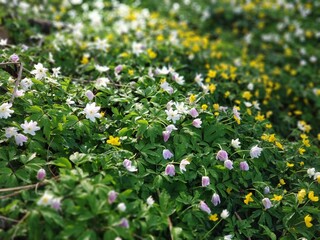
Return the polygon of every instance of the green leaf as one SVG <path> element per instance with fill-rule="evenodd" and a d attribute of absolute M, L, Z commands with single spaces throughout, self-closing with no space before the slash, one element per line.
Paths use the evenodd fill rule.
<path fill-rule="evenodd" d="M 266 234 L 269 238 L 270 237 L 271 240 L 276 240 L 277 238 L 277 237 L 267 226 L 260 224 L 258 225 L 264 229 L 265 236 Z"/>
<path fill-rule="evenodd" d="M 60 167 L 70 169 L 72 168 L 72 164 L 71 163 L 67 158 L 61 157 L 57 159 L 53 161 L 52 160 L 52 164 L 57 166 Z"/>

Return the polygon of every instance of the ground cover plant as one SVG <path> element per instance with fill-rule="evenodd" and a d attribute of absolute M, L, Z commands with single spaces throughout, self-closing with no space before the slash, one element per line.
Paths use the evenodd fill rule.
<path fill-rule="evenodd" d="M 59 1 L 1 1 L 0 17 L 0 177 L 0 239 L 283 239 L 317 239 L 320 235 L 319 185 L 320 181 L 319 146 L 320 137 L 319 120 L 319 49 L 320 33 L 317 27 L 320 20 L 319 1 L 164 1 L 162 5 L 155 1 L 89 1 L 81 0 Z"/>

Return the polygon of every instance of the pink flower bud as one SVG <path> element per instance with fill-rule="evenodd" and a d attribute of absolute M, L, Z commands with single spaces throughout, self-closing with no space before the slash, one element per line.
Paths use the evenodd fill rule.
<path fill-rule="evenodd" d="M 111 190 L 108 194 L 108 200 L 109 204 L 112 204 L 116 199 L 118 195 L 118 193 L 113 190 Z"/>
<path fill-rule="evenodd" d="M 248 171 L 249 170 L 249 166 L 247 162 L 245 161 L 241 162 L 240 163 L 240 169 L 243 171 Z"/>
<path fill-rule="evenodd" d="M 169 159 L 173 157 L 174 156 L 171 152 L 170 150 L 166 149 L 164 150 L 163 151 L 163 155 L 164 159 Z"/>
<path fill-rule="evenodd" d="M 16 54 L 12 54 L 10 57 L 10 59 L 11 61 L 16 63 L 17 62 L 19 61 L 19 56 Z"/>
<path fill-rule="evenodd" d="M 167 142 L 170 137 L 171 132 L 169 131 L 163 131 L 162 133 L 164 142 Z"/>
<path fill-rule="evenodd" d="M 95 96 L 91 90 L 87 90 L 85 94 L 87 98 L 91 101 Z"/>
<path fill-rule="evenodd" d="M 118 74 L 122 71 L 123 67 L 122 65 L 117 65 L 119 66 L 116 66 L 114 70 L 116 74 Z"/>
<path fill-rule="evenodd" d="M 272 207 L 272 204 L 269 198 L 263 198 L 262 201 L 262 203 L 266 210 L 267 209 L 268 209 Z"/>
<path fill-rule="evenodd" d="M 233 162 L 231 160 L 227 160 L 224 162 L 224 166 L 230 170 L 233 169 Z"/>
<path fill-rule="evenodd" d="M 207 176 L 203 176 L 202 179 L 202 187 L 205 187 L 209 185 L 210 183 L 210 178 Z"/>
<path fill-rule="evenodd" d="M 220 201 L 220 196 L 216 193 L 214 193 L 212 197 L 211 203 L 212 202 L 214 206 L 218 206 L 216 205 L 220 204 L 221 200 Z"/>
<path fill-rule="evenodd" d="M 198 119 L 194 119 L 192 123 L 193 126 L 197 128 L 201 128 L 202 121 L 200 120 L 202 119 L 196 118 Z"/>
<path fill-rule="evenodd" d="M 45 179 L 46 175 L 46 173 L 45 169 L 42 168 L 38 170 L 37 175 L 38 176 L 36 176 L 39 181 L 43 181 L 41 180 Z"/>
<path fill-rule="evenodd" d="M 165 169 L 165 175 L 167 175 L 171 176 L 171 177 L 175 175 L 175 168 L 173 164 L 168 164 Z"/>
<path fill-rule="evenodd" d="M 210 209 L 204 201 L 200 201 L 199 208 L 203 211 L 209 214 L 211 213 L 211 210 Z"/>
<path fill-rule="evenodd" d="M 199 115 L 198 111 L 194 108 L 192 108 L 189 112 L 190 115 L 194 118 L 198 117 Z"/>
<path fill-rule="evenodd" d="M 228 159 L 228 153 L 227 152 L 223 150 L 219 150 L 216 156 L 216 160 L 217 159 L 221 161 L 224 161 Z"/>

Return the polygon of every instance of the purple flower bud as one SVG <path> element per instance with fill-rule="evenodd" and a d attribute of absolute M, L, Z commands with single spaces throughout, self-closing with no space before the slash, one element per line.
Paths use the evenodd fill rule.
<path fill-rule="evenodd" d="M 162 133 L 164 141 L 165 142 L 167 142 L 170 137 L 171 132 L 169 131 L 163 131 Z"/>
<path fill-rule="evenodd" d="M 202 119 L 196 118 L 198 119 L 194 119 L 192 123 L 193 126 L 197 128 L 201 128 L 202 121 L 200 120 Z"/>
<path fill-rule="evenodd" d="M 59 198 L 56 198 L 52 199 L 51 203 L 51 207 L 54 209 L 58 211 L 59 210 L 61 210 L 61 199 Z"/>
<path fill-rule="evenodd" d="M 170 133 L 174 130 L 179 130 L 174 126 L 176 125 L 171 124 L 166 127 L 166 131 L 169 131 Z"/>
<path fill-rule="evenodd" d="M 42 168 L 38 170 L 37 175 L 38 176 L 36 176 L 39 181 L 41 181 L 46 177 L 46 173 L 45 169 Z"/>
<path fill-rule="evenodd" d="M 272 207 L 272 204 L 269 198 L 263 198 L 262 201 L 262 203 L 266 210 L 267 209 L 268 209 Z"/>
<path fill-rule="evenodd" d="M 111 190 L 108 194 L 108 200 L 109 204 L 112 204 L 116 199 L 118 195 L 118 193 L 113 190 Z"/>
<path fill-rule="evenodd" d="M 194 108 L 192 108 L 189 112 L 190 115 L 194 118 L 198 117 L 199 115 L 198 111 Z"/>
<path fill-rule="evenodd" d="M 211 201 L 215 207 L 216 206 L 219 204 L 220 204 L 221 200 L 220 201 L 220 196 L 216 193 L 214 193 L 212 197 Z"/>
<path fill-rule="evenodd" d="M 202 179 L 202 187 L 205 187 L 209 185 L 210 183 L 210 178 L 207 176 L 203 176 Z"/>
<path fill-rule="evenodd" d="M 268 186 L 267 185 L 264 189 L 264 194 L 266 194 L 270 193 L 270 187 Z"/>
<path fill-rule="evenodd" d="M 122 71 L 123 67 L 122 65 L 117 65 L 119 66 L 116 66 L 114 70 L 116 74 L 118 74 Z"/>
<path fill-rule="evenodd" d="M 227 160 L 224 162 L 224 166 L 230 170 L 233 169 L 233 162 L 231 160 Z"/>
<path fill-rule="evenodd" d="M 240 169 L 243 171 L 248 171 L 249 170 L 249 166 L 247 162 L 245 161 L 241 162 L 240 163 Z"/>
<path fill-rule="evenodd" d="M 16 63 L 17 62 L 19 61 L 19 56 L 16 54 L 12 54 L 10 57 L 10 59 L 11 61 Z"/>
<path fill-rule="evenodd" d="M 223 150 L 219 150 L 216 156 L 216 160 L 217 159 L 221 161 L 229 160 L 228 159 L 228 153 L 227 152 Z"/>
<path fill-rule="evenodd" d="M 163 151 L 163 155 L 164 159 L 169 159 L 173 157 L 174 155 L 169 151 L 171 150 L 166 149 L 164 150 Z"/>
<path fill-rule="evenodd" d="M 129 228 L 129 223 L 127 219 L 126 218 L 122 218 L 120 223 L 119 226 L 125 228 Z"/>
<path fill-rule="evenodd" d="M 91 90 L 87 90 L 85 94 L 87 98 L 91 101 L 95 96 Z"/>
<path fill-rule="evenodd" d="M 168 164 L 165 169 L 165 175 L 167 175 L 171 176 L 171 177 L 175 175 L 175 168 L 173 164 Z"/>
<path fill-rule="evenodd" d="M 204 201 L 200 201 L 199 208 L 203 211 L 209 214 L 211 213 L 211 210 L 210 209 Z"/>

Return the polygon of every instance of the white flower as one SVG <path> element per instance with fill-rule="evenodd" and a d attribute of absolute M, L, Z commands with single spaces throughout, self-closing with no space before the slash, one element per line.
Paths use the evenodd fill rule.
<path fill-rule="evenodd" d="M 11 115 L 14 111 L 10 109 L 12 107 L 12 103 L 3 103 L 0 107 L 0 120 L 1 118 L 8 119 L 6 118 L 11 117 Z"/>
<path fill-rule="evenodd" d="M 184 76 L 180 76 L 178 73 L 174 73 L 172 77 L 172 79 L 180 85 L 183 85 L 185 83 Z"/>
<path fill-rule="evenodd" d="M 106 66 L 95 65 L 96 70 L 100 72 L 100 73 L 109 71 L 110 68 Z"/>
<path fill-rule="evenodd" d="M 181 161 L 179 166 L 181 173 L 182 173 L 186 171 L 186 166 L 190 164 L 190 162 L 188 160 L 184 159 L 182 160 Z"/>
<path fill-rule="evenodd" d="M 21 89 L 19 90 L 20 89 L 16 89 L 13 94 L 15 97 L 20 97 L 24 96 L 25 92 L 25 91 Z"/>
<path fill-rule="evenodd" d="M 59 76 L 61 72 L 60 71 L 61 67 L 57 67 L 59 68 L 52 68 L 52 73 L 53 71 L 52 76 L 55 77 L 59 77 Z"/>
<path fill-rule="evenodd" d="M 4 46 L 8 44 L 7 43 L 8 39 L 0 39 L 0 46 Z"/>
<path fill-rule="evenodd" d="M 34 65 L 35 69 L 31 71 L 31 74 L 35 75 L 35 78 L 39 80 L 41 80 L 46 77 L 46 73 L 48 69 L 43 67 L 43 64 L 41 63 L 37 63 L 39 64 Z"/>
<path fill-rule="evenodd" d="M 220 215 L 222 217 L 220 218 L 227 219 L 225 218 L 229 217 L 229 213 L 227 209 L 224 209 Z"/>
<path fill-rule="evenodd" d="M 71 98 L 69 98 L 66 100 L 66 104 L 70 106 L 71 105 L 75 104 L 75 100 L 74 102 Z"/>
<path fill-rule="evenodd" d="M 202 74 L 196 74 L 195 79 L 194 79 L 196 83 L 200 86 L 204 85 L 203 84 L 203 79 Z"/>
<path fill-rule="evenodd" d="M 229 234 L 229 235 L 224 236 L 224 240 L 231 240 L 233 236 L 234 235 Z"/>
<path fill-rule="evenodd" d="M 174 104 L 177 110 L 180 114 L 184 114 L 188 113 L 188 110 L 185 106 L 183 102 L 175 102 Z"/>
<path fill-rule="evenodd" d="M 26 78 L 24 78 L 20 83 L 20 87 L 21 85 L 22 89 L 26 91 L 26 90 L 30 89 L 33 84 L 34 83 L 30 80 L 32 79 Z"/>
<path fill-rule="evenodd" d="M 233 108 L 233 113 L 236 118 L 240 120 L 241 120 L 240 113 L 238 110 L 238 108 L 239 107 L 235 106 Z"/>
<path fill-rule="evenodd" d="M 152 196 L 149 196 L 146 201 L 148 205 L 148 206 L 152 206 L 154 204 L 154 200 Z"/>
<path fill-rule="evenodd" d="M 55 197 L 51 194 L 47 192 L 45 192 L 42 197 L 38 200 L 37 204 L 41 206 L 46 206 L 51 205 L 52 201 L 54 198 Z"/>
<path fill-rule="evenodd" d="M 25 119 L 24 124 L 21 124 L 22 129 L 23 127 L 23 132 L 27 134 L 27 133 L 34 136 L 35 135 L 35 131 L 41 130 L 39 129 L 41 128 L 37 126 L 37 122 L 32 120 L 29 122 L 28 123 Z"/>
<path fill-rule="evenodd" d="M 235 139 L 232 139 L 231 142 L 231 146 L 235 148 L 236 149 L 241 148 L 240 144 L 242 143 L 239 141 L 239 138 Z"/>
<path fill-rule="evenodd" d="M 172 120 L 174 124 L 175 123 L 179 120 L 181 116 L 178 112 L 177 110 L 169 109 L 170 110 L 165 110 L 165 111 L 167 115 L 167 119 L 168 121 Z"/>
<path fill-rule="evenodd" d="M 98 90 L 99 89 L 103 87 L 107 87 L 107 84 L 111 82 L 110 81 L 109 79 L 105 77 L 100 77 L 102 78 L 98 78 L 96 81 L 95 86 Z"/>
<path fill-rule="evenodd" d="M 143 44 L 135 42 L 133 42 L 132 45 L 132 50 L 133 54 L 137 55 L 138 56 L 142 53 L 144 52 L 144 48 L 145 48 Z"/>
<path fill-rule="evenodd" d="M 318 177 L 320 177 L 320 172 L 315 172 L 314 176 L 314 180 L 318 180 Z"/>
<path fill-rule="evenodd" d="M 85 108 L 83 112 L 86 114 L 86 118 L 92 120 L 90 121 L 95 122 L 95 118 L 101 118 L 101 114 L 97 112 L 101 109 L 100 108 L 98 105 L 97 107 L 95 102 L 93 103 L 87 103 Z"/>
<path fill-rule="evenodd" d="M 315 168 L 309 168 L 307 171 L 307 173 L 310 178 L 314 176 L 315 174 Z"/>
<path fill-rule="evenodd" d="M 117 207 L 120 212 L 124 212 L 126 210 L 126 206 L 125 203 L 119 203 L 117 206 Z"/>
<path fill-rule="evenodd" d="M 166 131 L 169 131 L 170 133 L 174 130 L 179 130 L 174 126 L 176 125 L 171 124 L 166 127 Z"/>
<path fill-rule="evenodd" d="M 247 86 L 248 90 L 252 91 L 254 88 L 254 84 L 253 83 L 249 83 Z"/>
<path fill-rule="evenodd" d="M 162 89 L 170 94 L 174 93 L 173 92 L 173 89 L 165 80 L 160 86 Z"/>
<path fill-rule="evenodd" d="M 91 90 L 87 90 L 85 93 L 86 97 L 91 101 L 95 96 Z"/>
<path fill-rule="evenodd" d="M 259 147 L 257 146 L 259 145 L 256 145 L 252 147 L 250 151 L 250 154 L 251 158 L 259 158 L 259 156 L 260 156 L 263 149 Z"/>
<path fill-rule="evenodd" d="M 8 138 L 10 138 L 16 135 L 17 135 L 17 130 L 19 130 L 15 127 L 7 127 L 9 128 L 5 128 L 5 136 Z"/>

